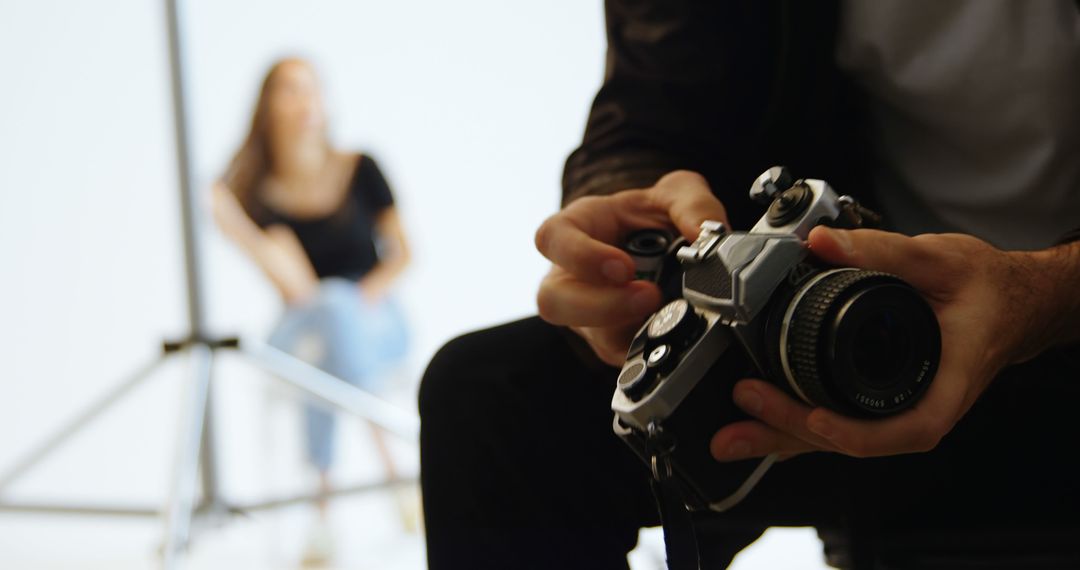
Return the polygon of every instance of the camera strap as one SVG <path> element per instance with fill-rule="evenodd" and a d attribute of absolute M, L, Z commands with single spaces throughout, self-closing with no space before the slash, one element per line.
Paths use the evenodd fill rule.
<path fill-rule="evenodd" d="M 651 478 L 651 486 L 659 511 L 663 528 L 666 555 L 668 570 L 700 570 L 700 552 L 698 546 L 696 530 L 691 512 L 681 500 L 681 493 L 672 479 L 661 481 Z"/>
<path fill-rule="evenodd" d="M 674 449 L 674 441 L 656 422 L 650 422 L 645 439 L 645 452 L 651 471 L 651 489 L 659 511 L 663 529 L 668 570 L 706 570 L 717 566 L 710 557 L 711 549 L 701 549 L 693 512 L 687 505 L 671 464 L 671 453 Z M 778 458 L 778 454 L 771 454 L 761 460 L 753 472 L 733 494 L 722 500 L 709 504 L 707 512 L 723 512 L 738 504 L 754 487 Z"/>
<path fill-rule="evenodd" d="M 660 515 L 663 529 L 668 570 L 701 570 L 700 551 L 698 545 L 697 534 L 692 513 L 683 500 L 683 494 L 674 476 L 670 455 L 674 448 L 674 442 L 664 432 L 660 426 L 654 422 L 649 424 L 645 440 L 645 450 L 652 473 L 650 480 L 652 490 Z"/>

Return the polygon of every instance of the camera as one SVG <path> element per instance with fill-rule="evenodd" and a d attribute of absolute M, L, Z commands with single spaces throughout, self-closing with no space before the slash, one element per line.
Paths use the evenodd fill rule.
<path fill-rule="evenodd" d="M 763 378 L 810 406 L 822 406 L 853 417 L 872 418 L 895 414 L 913 405 L 926 390 L 935 374 L 940 356 L 940 329 L 932 309 L 915 289 L 896 276 L 880 272 L 827 265 L 810 256 L 805 240 L 816 225 L 844 228 L 877 227 L 881 218 L 850 197 L 837 195 L 825 180 L 796 179 L 783 167 L 772 167 L 753 182 L 749 195 L 768 210 L 749 232 L 735 232 L 714 221 L 705 221 L 692 244 L 663 230 L 645 229 L 630 235 L 624 245 L 639 267 L 638 277 L 656 281 L 670 301 L 648 319 L 635 335 L 619 375 L 612 403 L 615 431 L 649 464 L 655 479 L 674 479 L 689 509 L 725 510 L 743 497 L 775 458 L 719 464 L 709 454 L 709 440 L 723 425 L 749 418 L 732 401 L 733 384 L 744 377 Z"/>

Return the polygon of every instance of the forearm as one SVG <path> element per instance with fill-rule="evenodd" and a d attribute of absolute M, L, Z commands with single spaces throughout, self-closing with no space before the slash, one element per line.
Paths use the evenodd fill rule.
<path fill-rule="evenodd" d="M 404 271 L 408 264 L 408 257 L 404 254 L 400 254 L 381 261 L 361 279 L 359 285 L 365 296 L 371 299 L 380 299 L 386 294 Z"/>
<path fill-rule="evenodd" d="M 261 230 L 246 213 L 232 191 L 219 181 L 212 189 L 212 210 L 214 218 L 225 235 L 231 239 L 252 258 L 288 303 L 300 302 L 312 294 L 318 286 L 318 278 L 302 246 L 294 234 L 287 227 L 276 225 Z"/>
<path fill-rule="evenodd" d="M 379 214 L 376 225 L 376 232 L 383 249 L 378 262 L 360 281 L 360 287 L 365 297 L 373 301 L 382 298 L 408 265 L 411 257 L 409 243 L 396 209 L 392 206 L 386 208 Z"/>
<path fill-rule="evenodd" d="M 319 278 L 303 246 L 293 231 L 285 225 L 274 225 L 269 227 L 250 245 L 249 249 L 255 261 L 282 296 L 283 300 L 289 304 L 301 303 L 314 295 L 318 287 Z"/>
<path fill-rule="evenodd" d="M 1080 342 L 1080 242 L 1073 242 L 1037 252 L 1015 254 L 1026 256 L 1028 262 L 1022 266 L 1031 274 L 1026 276 L 1031 288 L 1023 293 L 1031 296 L 1030 301 L 1034 308 L 1036 325 L 1033 329 L 1031 343 L 1021 355 L 1028 358 L 1048 348 Z"/>
<path fill-rule="evenodd" d="M 281 244 L 270 241 L 265 241 L 250 248 L 254 262 L 256 263 L 279 292 L 286 303 L 291 304 L 301 302 L 311 296 L 318 287 L 318 278 L 314 270 L 305 258 L 299 258 L 294 252 L 288 251 Z"/>

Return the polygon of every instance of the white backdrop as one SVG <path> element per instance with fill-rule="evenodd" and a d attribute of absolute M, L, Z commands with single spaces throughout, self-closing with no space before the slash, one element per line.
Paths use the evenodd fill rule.
<path fill-rule="evenodd" d="M 604 46 L 601 3 L 576 0 L 530 3 L 489 0 L 383 2 L 347 0 L 233 2 L 191 0 L 185 18 L 194 167 L 200 190 L 218 175 L 243 136 L 261 78 L 272 60 L 289 54 L 311 58 L 323 77 L 334 138 L 341 147 L 368 151 L 379 159 L 395 190 L 415 256 L 398 292 L 412 323 L 414 343 L 396 398 L 412 407 L 415 384 L 432 352 L 454 334 L 533 313 L 533 291 L 547 266 L 531 246 L 534 227 L 557 208 L 562 161 L 580 138 L 588 106 L 601 78 Z M 140 363 L 154 358 L 159 340 L 185 332 L 185 310 L 163 16 L 159 2 L 144 0 L 1 0 L 0 9 L 0 309 L 0 472 L 45 434 Z M 167 479 L 182 365 L 173 365 L 12 490 L 20 496 L 160 503 Z M 227 493 L 250 498 L 291 477 L 265 475 L 269 464 L 277 471 L 285 459 L 267 459 L 262 447 L 296 448 L 295 434 L 265 429 L 267 406 L 263 378 L 232 360 L 221 367 L 219 400 Z M 276 295 L 256 270 L 202 218 L 209 318 L 214 331 L 263 336 L 279 310 Z M 0 531 L 0 552 L 11 552 L 19 535 Z M 416 469 L 406 446 L 404 464 Z M 0 530 L 13 525 L 0 514 Z"/>
<path fill-rule="evenodd" d="M 398 292 L 413 324 L 414 342 L 409 370 L 416 377 L 436 347 L 456 333 L 533 313 L 533 294 L 546 265 L 530 244 L 535 226 L 557 208 L 561 162 L 580 136 L 588 104 L 601 75 L 603 48 L 600 6 L 570 1 L 512 7 L 504 2 L 224 2 L 190 1 L 186 15 L 193 158 L 200 189 L 219 174 L 244 134 L 260 80 L 269 64 L 281 55 L 298 54 L 314 60 L 324 79 L 334 138 L 342 147 L 369 151 L 380 160 L 394 187 L 416 257 Z M 20 427 L 21 437 L 0 450 L 0 460 L 10 457 L 35 430 L 110 384 L 121 373 L 153 355 L 158 339 L 185 331 L 185 311 L 162 14 L 156 2 L 127 0 L 87 3 L 55 1 L 0 4 L 0 67 L 5 75 L 0 118 L 0 231 L 5 280 L 0 284 L 5 385 L 16 392 L 3 399 L 3 422 Z M 278 311 L 277 297 L 251 264 L 220 237 L 208 219 L 203 218 L 208 308 L 214 330 L 263 335 Z"/>

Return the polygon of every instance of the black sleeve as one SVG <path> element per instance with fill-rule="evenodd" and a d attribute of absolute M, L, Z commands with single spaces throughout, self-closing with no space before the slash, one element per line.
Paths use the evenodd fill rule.
<path fill-rule="evenodd" d="M 701 172 L 734 216 L 732 220 L 759 215 L 746 196 L 750 184 L 764 169 L 795 154 L 784 150 L 785 137 L 774 136 L 784 118 L 805 113 L 821 81 L 804 79 L 831 65 L 835 15 L 835 2 L 803 3 L 780 0 L 669 0 L 649 2 L 638 0 L 607 0 L 605 7 L 608 46 L 604 81 L 592 105 L 582 144 L 567 159 L 563 180 L 563 204 L 585 195 L 609 194 L 624 189 L 651 186 L 661 175 L 680 168 Z M 813 134 L 801 133 L 789 138 L 810 146 Z M 806 80 L 806 90 L 794 89 Z"/>
<path fill-rule="evenodd" d="M 1065 234 L 1058 242 L 1059 245 L 1061 245 L 1075 242 L 1080 241 L 1080 228 L 1077 228 Z"/>
<path fill-rule="evenodd" d="M 367 155 L 362 155 L 359 160 L 352 190 L 361 198 L 372 214 L 378 213 L 394 204 L 393 194 L 375 159 Z"/>
<path fill-rule="evenodd" d="M 737 29 L 754 21 L 767 22 L 759 7 L 767 2 L 728 2 L 681 0 L 646 2 L 635 0 L 607 0 L 605 7 L 608 46 L 605 79 L 593 103 L 582 144 L 567 160 L 563 183 L 563 204 L 583 195 L 606 194 L 632 187 L 650 186 L 661 175 L 674 169 L 715 170 L 718 164 L 736 162 L 740 151 L 731 144 L 732 139 L 751 136 L 755 120 L 762 115 L 767 98 L 768 66 L 751 65 L 751 59 L 760 64 L 768 43 L 764 33 L 759 42 L 738 46 L 745 33 Z"/>

